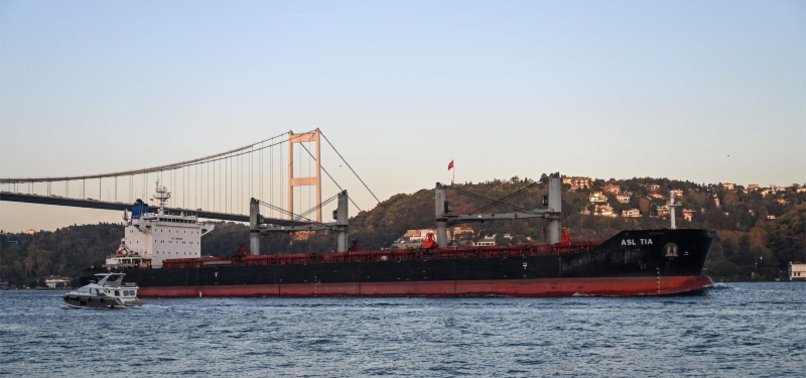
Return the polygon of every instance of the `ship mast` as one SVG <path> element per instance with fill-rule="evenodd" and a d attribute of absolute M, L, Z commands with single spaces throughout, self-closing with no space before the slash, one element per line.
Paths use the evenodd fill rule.
<path fill-rule="evenodd" d="M 675 215 L 676 212 L 675 207 L 679 207 L 683 205 L 680 203 L 676 203 L 675 200 L 675 193 L 673 189 L 670 193 L 669 207 L 670 211 L 670 226 L 672 230 L 676 229 L 676 220 Z"/>
<path fill-rule="evenodd" d="M 165 186 L 159 186 L 159 179 L 156 182 L 156 187 L 155 191 L 156 193 L 152 198 L 159 201 L 159 209 L 158 213 L 163 216 L 164 212 L 165 205 L 168 200 L 172 196 Z"/>

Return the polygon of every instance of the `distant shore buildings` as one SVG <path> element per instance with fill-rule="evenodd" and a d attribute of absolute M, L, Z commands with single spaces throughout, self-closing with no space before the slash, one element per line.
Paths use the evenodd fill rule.
<path fill-rule="evenodd" d="M 588 189 L 591 187 L 592 179 L 588 177 L 580 177 L 564 176 L 562 179 L 562 183 L 565 185 L 570 185 L 572 190 L 584 189 Z"/>
<path fill-rule="evenodd" d="M 680 188 L 662 188 L 661 185 L 652 183 L 644 184 L 639 191 L 632 187 L 633 191 L 624 190 L 621 184 L 612 180 L 605 182 L 590 177 L 576 176 L 564 176 L 561 181 L 575 191 L 589 190 L 587 205 L 582 209 L 581 214 L 593 216 L 615 218 L 640 218 L 645 216 L 652 218 L 670 218 L 672 209 L 669 205 L 669 196 L 674 197 L 677 203 L 685 199 L 686 190 Z M 788 188 L 774 186 L 762 187 L 757 184 L 751 184 L 746 187 L 733 183 L 724 183 L 698 186 L 707 194 L 705 198 L 718 208 L 721 204 L 719 191 L 745 191 L 749 193 L 760 193 L 763 197 L 787 191 L 802 193 L 806 192 L 806 186 L 795 185 Z M 470 226 L 457 226 L 448 230 L 448 239 L 455 246 L 496 246 L 498 235 L 478 235 Z M 409 229 L 392 244 L 392 248 L 420 248 L 427 239 L 429 234 L 434 235 L 435 229 Z M 705 214 L 705 209 L 682 208 L 677 210 L 680 221 L 691 222 L 696 221 L 697 214 Z M 506 243 L 529 241 L 531 237 L 515 236 L 506 232 L 501 239 Z M 806 264 L 794 264 L 796 277 L 806 278 Z M 776 202 L 782 205 L 787 205 L 786 198 L 776 198 Z M 776 220 L 775 215 L 765 215 L 766 220 Z M 699 190 L 689 187 L 687 190 Z"/>
<path fill-rule="evenodd" d="M 47 287 L 52 289 L 61 288 L 65 288 L 70 286 L 71 280 L 69 277 L 55 276 L 50 276 L 45 279 L 45 283 Z"/>
<path fill-rule="evenodd" d="M 795 281 L 806 280 L 806 263 L 796 262 L 790 262 L 789 267 L 789 277 L 790 281 Z"/>
<path fill-rule="evenodd" d="M 588 198 L 588 206 L 584 207 L 580 214 L 607 217 L 635 218 L 646 216 L 657 218 L 670 218 L 669 195 L 673 196 L 678 202 L 685 198 L 685 190 L 678 188 L 664 189 L 658 184 L 652 183 L 644 184 L 642 194 L 638 194 L 622 189 L 622 184 L 611 179 L 605 183 L 595 178 L 579 176 L 563 176 L 563 184 L 570 186 L 571 190 L 590 190 Z M 789 205 L 791 200 L 782 195 L 787 192 L 806 193 L 806 184 L 794 184 L 789 187 L 783 187 L 772 185 L 764 187 L 754 183 L 746 187 L 730 182 L 715 184 L 701 184 L 702 191 L 707 192 L 707 200 L 712 202 L 714 207 L 721 207 L 722 203 L 720 191 L 733 192 L 744 191 L 748 193 L 758 193 L 765 197 L 773 195 L 781 195 L 774 200 L 782 206 Z M 685 208 L 677 211 L 682 212 L 682 221 L 694 222 L 698 213 L 705 214 L 705 208 L 698 210 Z M 631 205 L 636 206 L 639 199 L 643 201 L 648 201 L 650 205 L 647 212 L 640 211 L 647 208 L 642 205 L 641 209 L 633 207 L 627 208 L 623 205 Z M 772 220 L 777 218 L 773 215 L 767 215 L 765 219 Z M 617 205 L 612 207 L 611 202 Z"/>

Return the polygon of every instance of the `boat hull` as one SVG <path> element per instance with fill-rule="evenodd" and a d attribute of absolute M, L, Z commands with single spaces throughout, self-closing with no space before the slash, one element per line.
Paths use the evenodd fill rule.
<path fill-rule="evenodd" d="M 185 297 L 386 297 L 409 296 L 437 297 L 486 296 L 539 297 L 596 296 L 650 296 L 687 294 L 698 293 L 714 284 L 708 276 L 672 276 L 668 277 L 595 277 L 497 280 L 462 280 L 450 281 L 331 283 L 231 285 L 141 287 L 140 297 L 180 298 Z"/>
<path fill-rule="evenodd" d="M 68 293 L 64 297 L 64 301 L 70 308 L 125 308 L 126 304 L 119 298 L 102 296 L 84 295 L 76 295 Z"/>
<path fill-rule="evenodd" d="M 584 295 L 607 296 L 666 295 L 699 292 L 713 284 L 710 279 L 702 275 L 702 268 L 713 240 L 713 232 L 702 230 L 639 230 L 622 232 L 604 242 L 525 246 L 407 250 L 365 251 L 342 253 L 255 256 L 237 258 L 213 258 L 168 260 L 161 269 L 128 269 L 127 275 L 140 285 L 139 297 L 222 297 L 247 296 L 274 297 L 364 296 L 522 296 L 540 297 Z"/>

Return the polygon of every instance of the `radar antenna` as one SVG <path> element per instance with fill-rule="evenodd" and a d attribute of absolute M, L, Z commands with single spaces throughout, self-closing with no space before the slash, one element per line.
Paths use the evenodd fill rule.
<path fill-rule="evenodd" d="M 160 186 L 159 179 L 156 182 L 155 194 L 152 199 L 159 201 L 159 214 L 164 214 L 164 208 L 168 200 L 170 199 L 171 195 L 165 186 Z"/>

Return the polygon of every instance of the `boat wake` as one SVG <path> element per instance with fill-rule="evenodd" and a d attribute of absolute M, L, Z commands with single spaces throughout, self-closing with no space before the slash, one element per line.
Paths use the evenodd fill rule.
<path fill-rule="evenodd" d="M 720 282 L 716 282 L 708 289 L 713 290 L 732 290 L 736 288 L 728 283 Z"/>

